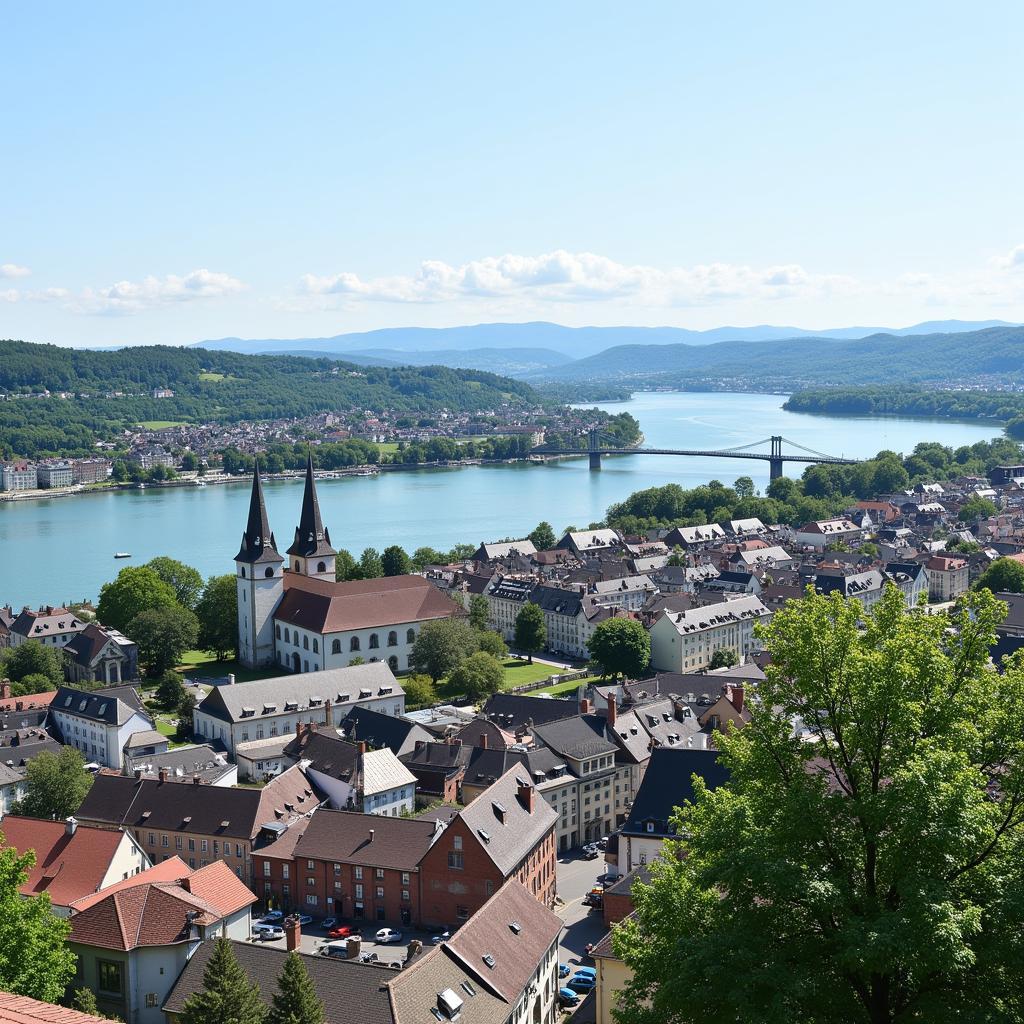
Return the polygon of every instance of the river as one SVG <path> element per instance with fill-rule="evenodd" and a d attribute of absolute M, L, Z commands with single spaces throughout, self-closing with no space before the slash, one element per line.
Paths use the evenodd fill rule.
<path fill-rule="evenodd" d="M 516 464 L 412 471 L 320 481 L 318 487 L 323 518 L 335 546 L 352 551 L 398 543 L 410 551 L 423 544 L 445 549 L 458 542 L 474 543 L 525 534 L 541 520 L 549 520 L 557 532 L 571 523 L 582 527 L 603 517 L 607 506 L 642 488 L 673 482 L 689 487 L 714 478 L 730 484 L 738 475 L 751 475 L 759 489 L 768 485 L 768 463 L 748 460 L 634 455 L 606 459 L 601 472 L 590 472 L 585 457 L 540 465 Z M 208 575 L 230 572 L 246 518 L 249 488 L 244 484 L 105 492 L 70 497 L 0 503 L 0 603 L 39 605 L 95 597 L 101 585 L 127 564 L 137 565 L 160 553 L 179 558 Z M 782 409 L 783 396 L 723 393 L 640 393 L 629 402 L 602 406 L 613 412 L 627 410 L 639 419 L 648 446 L 684 448 L 725 448 L 749 443 L 777 434 L 826 454 L 866 458 L 885 448 L 908 452 L 922 439 L 955 446 L 992 438 L 1000 432 L 996 425 L 892 418 L 848 418 L 791 413 Z M 301 481 L 268 482 L 266 491 L 271 524 L 282 552 L 291 542 L 301 505 Z M 786 474 L 797 477 L 805 466 L 791 462 Z M 114 561 L 114 551 L 132 552 L 131 561 Z"/>

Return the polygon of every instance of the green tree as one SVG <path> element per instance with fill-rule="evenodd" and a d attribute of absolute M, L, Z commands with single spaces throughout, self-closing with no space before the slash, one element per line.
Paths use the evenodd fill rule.
<path fill-rule="evenodd" d="M 64 681 L 63 661 L 60 651 L 45 646 L 37 640 L 30 640 L 19 645 L 0 652 L 0 676 L 6 677 L 16 684 L 28 677 L 42 675 L 48 679 L 52 687 L 60 686 Z"/>
<path fill-rule="evenodd" d="M 961 506 L 958 517 L 961 522 L 968 523 L 980 518 L 986 519 L 998 514 L 998 509 L 994 503 L 986 498 L 976 496 L 971 498 Z"/>
<path fill-rule="evenodd" d="M 345 549 L 339 549 L 336 555 L 335 562 L 335 569 L 336 581 L 347 581 L 361 578 L 359 574 L 359 569 L 358 564 L 349 551 Z"/>
<path fill-rule="evenodd" d="M 195 609 L 199 624 L 198 642 L 200 649 L 213 653 L 218 661 L 226 660 L 235 652 L 238 641 L 238 605 L 237 588 L 234 575 L 227 574 L 213 577 L 208 580 Z"/>
<path fill-rule="evenodd" d="M 99 1010 L 95 995 L 92 990 L 85 988 L 79 988 L 74 991 L 71 1001 L 71 1008 L 83 1013 L 98 1017 L 103 1017 Z"/>
<path fill-rule="evenodd" d="M 391 577 L 409 574 L 412 570 L 412 563 L 408 555 L 400 545 L 391 545 L 385 548 L 381 556 L 381 562 L 382 574 L 386 577 Z"/>
<path fill-rule="evenodd" d="M 741 499 L 754 497 L 755 493 L 755 487 L 752 478 L 748 476 L 741 476 L 734 481 L 733 488 L 736 493 L 737 497 Z"/>
<path fill-rule="evenodd" d="M 412 561 L 414 566 L 417 571 L 421 571 L 429 565 L 438 565 L 443 564 L 446 560 L 445 555 L 433 548 L 424 546 L 416 549 L 412 556 Z"/>
<path fill-rule="evenodd" d="M 652 883 L 633 887 L 636 917 L 615 930 L 612 944 L 633 973 L 616 1015 L 623 1024 L 708 1020 L 736 1022 L 789 1021 L 799 1024 L 887 1024 L 935 1021 L 1021 1021 L 1020 963 L 1024 884 L 1024 660 L 1014 658 L 1002 675 L 988 667 L 988 652 L 1005 609 L 986 592 L 974 594 L 953 614 L 927 616 L 906 610 L 901 593 L 891 586 L 871 612 L 835 594 L 788 602 L 760 634 L 772 659 L 745 728 L 716 738 L 730 782 L 712 791 L 696 782 L 694 801 L 674 815 L 679 836 L 653 864 Z M 793 720 L 804 722 L 815 742 L 793 736 Z"/>
<path fill-rule="evenodd" d="M 180 740 L 189 740 L 192 736 L 194 725 L 194 714 L 197 703 L 196 698 L 193 693 L 186 691 L 177 708 L 178 723 L 177 730 L 177 735 Z"/>
<path fill-rule="evenodd" d="M 477 651 L 462 660 L 449 674 L 449 683 L 452 689 L 474 699 L 485 697 L 498 691 L 503 687 L 505 675 L 503 665 L 492 655 L 482 651 Z"/>
<path fill-rule="evenodd" d="M 46 893 L 26 898 L 19 892 L 35 862 L 35 853 L 31 850 L 21 854 L 12 847 L 4 846 L 0 835 L 0 964 L 0 990 L 52 1003 L 62 998 L 76 971 L 76 956 L 64 943 L 70 932 L 70 922 L 52 914 L 50 897 Z"/>
<path fill-rule="evenodd" d="M 373 579 L 382 577 L 384 573 L 383 563 L 380 555 L 373 547 L 368 547 L 362 552 L 359 563 L 360 579 Z"/>
<path fill-rule="evenodd" d="M 592 658 L 600 667 L 603 676 L 615 676 L 622 675 L 628 678 L 636 678 L 648 667 L 651 652 L 650 635 L 639 621 L 632 619 L 615 617 L 599 623 L 588 642 L 588 650 Z"/>
<path fill-rule="evenodd" d="M 518 649 L 527 653 L 529 663 L 532 664 L 533 654 L 543 649 L 547 641 L 546 623 L 543 612 L 539 606 L 531 602 L 527 601 L 520 610 L 516 617 L 514 630 L 514 644 Z"/>
<path fill-rule="evenodd" d="M 176 671 L 165 671 L 160 680 L 156 692 L 156 698 L 162 708 L 170 712 L 177 711 L 188 692 L 182 678 Z"/>
<path fill-rule="evenodd" d="M 12 696 L 23 696 L 46 692 L 53 689 L 52 679 L 41 673 L 31 673 L 23 677 L 19 682 L 12 684 Z M 4 675 L 0 670 L 0 676 Z"/>
<path fill-rule="evenodd" d="M 491 630 L 477 631 L 477 638 L 479 650 L 484 651 L 499 661 L 503 661 L 508 658 L 508 648 L 501 634 Z"/>
<path fill-rule="evenodd" d="M 879 554 L 878 546 L 873 542 L 868 541 L 860 544 L 857 550 L 858 553 L 873 558 L 877 558 Z"/>
<path fill-rule="evenodd" d="M 156 676 L 162 674 L 175 666 L 185 651 L 195 647 L 199 634 L 199 621 L 193 612 L 179 605 L 145 610 L 134 617 L 129 624 L 127 634 L 138 646 L 139 658 L 149 675 Z"/>
<path fill-rule="evenodd" d="M 476 633 L 465 619 L 460 617 L 449 617 L 428 622 L 420 629 L 413 646 L 411 657 L 412 665 L 417 671 L 428 674 L 435 683 L 441 678 L 448 675 L 463 659 L 477 650 L 478 641 Z"/>
<path fill-rule="evenodd" d="M 486 630 L 490 616 L 490 608 L 489 603 L 486 597 L 480 594 L 475 594 L 470 597 L 469 602 L 469 621 L 471 626 L 479 631 Z"/>
<path fill-rule="evenodd" d="M 126 633 L 130 622 L 141 612 L 156 609 L 176 607 L 178 603 L 174 589 L 160 578 L 154 570 L 144 565 L 136 567 L 127 567 L 121 570 L 115 580 L 102 586 L 97 607 L 97 618 L 102 624 Z"/>
<path fill-rule="evenodd" d="M 195 569 L 176 559 L 165 556 L 158 556 L 144 564 L 151 569 L 174 590 L 177 600 L 184 607 L 194 611 L 203 589 L 203 580 L 201 574 Z"/>
<path fill-rule="evenodd" d="M 716 648 L 713 653 L 709 665 L 710 669 L 727 668 L 738 664 L 738 656 L 734 650 L 730 648 Z"/>
<path fill-rule="evenodd" d="M 406 706 L 411 710 L 427 707 L 437 703 L 438 697 L 434 681 L 427 674 L 413 674 L 403 678 L 401 684 L 406 696 Z"/>
<path fill-rule="evenodd" d="M 546 521 L 541 521 L 528 536 L 538 551 L 545 550 L 549 550 L 554 547 L 557 542 L 552 526 Z"/>
<path fill-rule="evenodd" d="M 286 957 L 267 1019 L 267 1024 L 324 1024 L 324 1008 L 306 968 L 298 954 L 293 950 Z"/>
<path fill-rule="evenodd" d="M 674 567 L 685 567 L 687 564 L 687 557 L 683 549 L 678 545 L 676 545 L 669 556 L 667 564 Z"/>
<path fill-rule="evenodd" d="M 267 1018 L 267 1009 L 263 1001 L 258 984 L 251 982 L 235 956 L 230 941 L 222 936 L 216 940 L 214 949 L 204 969 L 202 989 L 189 996 L 182 1007 L 181 1024 L 264 1024 Z"/>
<path fill-rule="evenodd" d="M 62 820 L 76 813 L 92 785 L 93 777 L 84 767 L 85 761 L 83 756 L 75 747 L 63 746 L 57 754 L 46 751 L 37 755 L 28 762 L 26 769 L 25 796 L 12 807 L 12 813 L 38 818 Z"/>
<path fill-rule="evenodd" d="M 975 590 L 987 589 L 994 593 L 1024 593 L 1024 564 L 1007 557 L 1002 557 L 996 559 L 988 566 L 975 583 Z"/>

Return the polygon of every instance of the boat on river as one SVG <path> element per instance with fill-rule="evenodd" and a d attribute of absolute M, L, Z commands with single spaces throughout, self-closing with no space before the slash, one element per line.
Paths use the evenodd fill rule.
<path fill-rule="evenodd" d="M 114 557 L 116 559 L 124 559 L 132 557 L 130 552 L 115 552 Z"/>

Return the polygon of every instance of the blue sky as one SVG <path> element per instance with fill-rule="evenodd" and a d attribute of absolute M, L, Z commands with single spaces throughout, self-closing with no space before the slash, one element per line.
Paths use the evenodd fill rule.
<path fill-rule="evenodd" d="M 537 4 L 124 4 L 5 4 L 0 8 L 3 158 L 0 162 L 0 336 L 63 344 L 180 343 L 223 336 L 300 337 L 382 327 L 544 319 L 571 324 L 670 324 L 694 328 L 770 322 L 809 327 L 906 324 L 938 317 L 1024 319 L 1024 97 L 1019 70 L 1024 8 L 1019 3 Z"/>

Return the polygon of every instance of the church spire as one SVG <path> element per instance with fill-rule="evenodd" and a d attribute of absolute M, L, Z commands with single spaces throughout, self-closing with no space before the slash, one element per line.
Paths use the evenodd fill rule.
<path fill-rule="evenodd" d="M 242 537 L 241 547 L 235 560 L 249 563 L 262 562 L 282 562 L 284 558 L 276 551 L 276 541 L 270 529 L 257 458 L 255 462 L 247 525 Z"/>
<path fill-rule="evenodd" d="M 296 529 L 294 540 L 286 554 L 307 557 L 332 556 L 337 553 L 331 546 L 329 533 L 323 526 L 316 491 L 311 447 L 308 456 L 303 501 L 299 525 Z"/>

